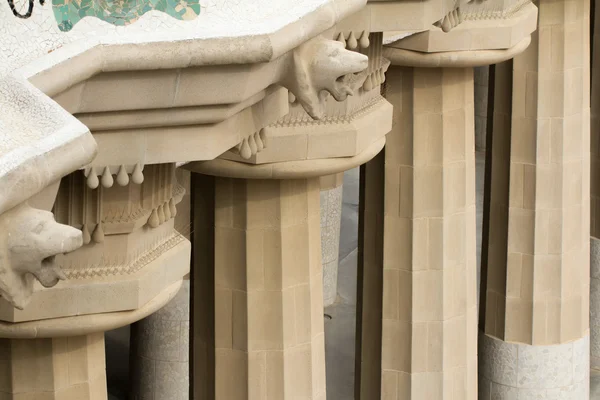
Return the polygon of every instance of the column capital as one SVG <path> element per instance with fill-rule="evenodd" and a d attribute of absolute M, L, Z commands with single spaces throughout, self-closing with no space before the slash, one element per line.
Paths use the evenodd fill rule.
<path fill-rule="evenodd" d="M 397 66 L 435 68 L 461 68 L 482 66 L 496 64 L 513 58 L 524 51 L 528 47 L 531 42 L 531 36 L 526 36 L 522 40 L 512 47 L 505 49 L 477 50 L 467 51 L 461 50 L 427 53 L 398 47 L 402 41 L 385 46 L 383 52 L 384 57 L 390 60 L 393 66 Z"/>
<path fill-rule="evenodd" d="M 386 32 L 384 39 L 385 48 L 382 56 L 391 60 L 393 65 L 412 67 L 473 67 L 494 64 L 507 60 L 524 51 L 531 41 L 530 36 L 537 28 L 538 8 L 530 0 L 516 0 L 501 2 L 494 0 L 464 3 L 458 2 L 438 20 L 424 29 L 407 32 Z"/>
<path fill-rule="evenodd" d="M 311 96 L 302 99 L 291 84 L 286 86 L 290 89 L 288 97 L 289 112 L 257 131 L 244 138 L 235 146 L 215 160 L 188 164 L 186 168 L 196 172 L 225 177 L 237 177 L 249 179 L 292 179 L 316 177 L 346 171 L 369 160 L 383 148 L 386 134 L 391 130 L 392 106 L 380 93 L 390 62 L 381 56 L 383 33 L 362 33 L 359 41 L 353 33 L 339 32 L 335 46 L 329 46 L 349 55 L 331 58 L 322 53 L 323 62 L 317 62 L 322 70 L 337 70 L 336 74 L 325 74 L 325 80 L 318 87 L 319 110 L 323 110 L 322 115 L 315 115 L 305 103 Z M 333 77 L 340 74 L 335 64 L 344 63 L 346 59 L 359 61 L 368 57 L 368 63 L 362 71 Z M 304 59 L 311 53 L 310 47 L 318 48 L 322 45 L 306 43 L 309 49 L 300 51 Z M 333 80 L 342 86 L 323 90 L 325 82 Z M 312 89 L 303 91 L 310 93 Z M 295 85 L 301 84 L 300 79 Z"/>
<path fill-rule="evenodd" d="M 0 322 L 0 338 L 9 339 L 36 339 L 81 336 L 108 331 L 122 327 L 138 321 L 161 309 L 173 299 L 181 288 L 183 281 L 181 280 L 172 284 L 147 303 L 136 310 L 83 315 L 15 323 L 5 322 Z"/>
<path fill-rule="evenodd" d="M 319 177 L 346 171 L 355 167 L 363 164 L 377 155 L 383 148 L 385 144 L 385 138 L 381 138 L 359 154 L 353 157 L 307 160 L 294 161 L 254 165 L 223 159 L 217 159 L 205 162 L 195 162 L 187 164 L 182 167 L 193 172 L 222 177 L 250 179 L 295 179 Z"/>

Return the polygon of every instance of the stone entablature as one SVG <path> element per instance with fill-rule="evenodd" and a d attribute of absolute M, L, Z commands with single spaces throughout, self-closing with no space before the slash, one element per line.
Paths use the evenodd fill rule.
<path fill-rule="evenodd" d="M 0 134 L 13 147 L 0 150 L 0 187 L 12 195 L 0 200 L 0 226 L 24 219 L 34 232 L 40 228 L 34 223 L 52 220 L 49 212 L 38 212 L 23 203 L 30 198 L 53 210 L 58 222 L 48 222 L 57 238 L 70 238 L 65 246 L 44 248 L 13 271 L 26 287 L 1 282 L 0 310 L 0 337 L 11 339 L 10 345 L 18 350 L 22 339 L 34 339 L 37 346 L 50 346 L 49 358 L 60 364 L 59 336 L 96 350 L 103 343 L 98 333 L 148 316 L 174 297 L 189 269 L 190 242 L 177 232 L 174 217 L 184 192 L 175 177 L 175 166 L 184 163 L 194 172 L 198 251 L 196 287 L 207 290 L 199 294 L 195 338 L 217 357 L 191 360 L 207 368 L 206 384 L 194 387 L 236 400 L 272 398 L 290 399 L 299 393 L 315 400 L 325 399 L 325 379 L 318 207 L 319 176 L 339 173 L 367 162 L 382 151 L 400 105 L 400 90 L 414 96 L 422 82 L 436 83 L 413 97 L 426 103 L 423 109 L 406 105 L 397 121 L 434 118 L 443 122 L 442 132 L 431 123 L 422 131 L 433 138 L 442 133 L 448 152 L 419 161 L 430 148 L 408 129 L 391 137 L 380 194 L 407 220 L 420 219 L 417 208 L 448 203 L 458 215 L 425 215 L 433 228 L 440 221 L 461 227 L 440 233 L 448 238 L 439 269 L 452 272 L 436 275 L 442 288 L 461 289 L 452 279 L 464 283 L 469 299 L 437 297 L 427 303 L 433 310 L 443 309 L 445 341 L 431 359 L 453 351 L 439 372 L 432 361 L 425 374 L 399 364 L 394 332 L 363 331 L 363 340 L 383 341 L 383 360 L 365 358 L 374 375 L 362 382 L 367 397 L 385 390 L 389 398 L 405 389 L 399 377 L 412 376 L 412 394 L 421 400 L 424 392 L 466 382 L 461 398 L 474 399 L 476 394 L 474 263 L 474 161 L 471 152 L 472 67 L 510 59 L 529 45 L 538 11 L 532 3 L 431 0 L 422 2 L 349 0 L 225 1 L 207 6 L 194 21 L 183 22 L 149 11 L 128 27 L 112 27 L 96 19 L 83 19 L 66 34 L 54 26 L 39 31 L 40 45 L 33 41 L 0 49 L 0 105 L 7 114 L 0 123 Z M 425 188 L 416 176 L 430 167 L 441 170 L 446 178 L 458 182 L 460 197 L 446 184 Z M 0 30 L 13 29 L 9 38 L 39 26 L 48 9 L 36 7 L 41 12 L 21 21 L 11 20 Z M 389 324 L 398 307 L 390 298 L 395 280 L 382 278 L 378 301 L 384 292 L 383 314 Z M 392 96 L 381 93 L 390 64 L 396 67 Z M 396 249 L 389 226 L 374 233 L 373 237 Z M 440 319 L 416 310 L 413 320 L 435 327 Z M 97 388 L 105 377 L 93 370 L 82 379 Z M 396 197 L 408 178 L 413 198 Z M 382 228 L 383 213 L 376 209 L 371 227 Z M 406 231 L 411 243 L 419 238 L 417 224 Z M 99 353 L 92 350 L 79 358 L 101 362 Z M 417 386 L 432 371 L 438 375 L 431 385 Z M 414 284 L 415 298 L 424 299 L 429 292 Z M 90 389 L 81 399 L 93 399 L 92 392 L 106 398 L 101 389 Z M 435 235 L 413 253 L 428 252 Z M 2 355 L 11 366 L 20 352 Z M 14 382 L 3 390 L 15 394 L 21 382 Z M 413 146 L 406 159 L 393 152 Z M 460 335 L 460 345 L 451 346 L 449 335 Z M 383 259 L 395 269 L 393 251 Z M 399 175 L 409 165 L 416 177 Z M 16 182 L 25 188 L 22 195 L 10 187 Z M 25 103 L 28 121 L 18 114 Z M 434 107 L 441 98 L 445 104 L 441 110 Z M 202 334 L 213 328 L 205 344 Z M 0 21 L 7 11 L 0 6 Z M 44 287 L 34 283 L 30 271 Z"/>
<path fill-rule="evenodd" d="M 340 101 L 353 91 L 348 82 L 337 78 L 347 75 L 353 83 L 360 75 L 353 76 L 367 67 L 367 57 L 343 49 L 344 45 L 334 40 L 318 37 L 303 44 L 306 39 L 327 29 L 341 17 L 358 9 L 362 2 L 314 4 L 318 7 L 306 9 L 302 30 L 291 29 L 299 35 L 291 37 L 289 31 L 297 22 L 261 36 L 259 31 L 247 38 L 242 27 L 239 37 L 188 36 L 173 40 L 128 40 L 135 35 L 78 38 L 16 71 L 21 80 L 2 80 L 16 89 L 35 86 L 47 96 L 55 97 L 64 110 L 40 92 L 34 99 L 43 99 L 57 109 L 55 119 L 73 114 L 89 124 L 98 145 L 98 156 L 85 170 L 87 190 L 81 184 L 83 211 L 71 210 L 66 220 L 82 230 L 82 241 L 87 247 L 102 246 L 111 239 L 110 193 L 138 185 L 149 188 L 153 181 L 140 177 L 143 166 L 152 169 L 150 165 L 212 159 L 284 115 L 288 112 L 287 90 L 278 88 L 278 84 L 287 85 L 314 118 L 323 114 L 324 99 L 320 94 L 324 89 Z M 96 271 L 68 272 L 71 278 L 91 278 L 105 275 L 97 269 L 115 270 L 118 261 L 97 262 L 108 258 L 102 256 L 86 268 Z M 165 205 L 157 204 L 148 209 L 147 225 L 165 231 L 161 219 Z M 43 319 L 41 310 L 36 316 L 4 316 L 10 320 Z M 110 256 L 116 259 L 130 260 L 133 256 L 125 249 Z M 164 199 L 169 213 L 173 211 L 176 193 Z M 143 302 L 127 306 L 107 307 L 112 311 L 139 307 Z M 134 242 L 139 229 L 127 233 Z M 79 123 L 83 137 L 90 137 L 84 126 Z M 71 217 L 83 212 L 82 223 Z M 72 207 L 73 193 L 64 200 Z M 241 51 L 231 52 L 229 46 L 240 46 Z M 153 248 L 156 239 L 144 239 Z M 62 175 L 82 165 L 75 164 Z M 312 26 L 308 31 L 305 24 L 312 20 Z M 128 215 L 137 215 L 135 210 L 127 210 Z M 69 265 L 70 256 L 61 258 Z M 36 19 L 21 22 L 34 24 Z M 28 107 L 35 108 L 37 103 L 33 102 Z M 138 258 L 145 252 L 137 250 Z M 103 311 L 94 307 L 90 312 Z M 114 229 L 112 233 L 126 234 Z M 194 59 L 194 53 L 203 55 Z M 223 90 L 224 86 L 235 90 Z"/>

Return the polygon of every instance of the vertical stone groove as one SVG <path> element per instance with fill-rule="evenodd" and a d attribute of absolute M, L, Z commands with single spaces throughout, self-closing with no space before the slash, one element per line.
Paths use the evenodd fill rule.
<path fill-rule="evenodd" d="M 477 390 L 476 339 L 477 333 L 475 219 L 475 187 L 473 69 L 429 68 L 392 68 L 388 73 L 387 99 L 395 105 L 393 130 L 388 134 L 385 156 L 385 189 L 382 360 L 381 398 L 386 400 L 399 398 L 431 400 L 448 398 L 475 399 Z"/>
<path fill-rule="evenodd" d="M 319 188 L 319 179 L 277 180 L 251 180 L 216 178 L 215 193 L 215 341 L 216 399 L 239 400 L 295 399 L 299 397 L 318 400 L 325 399 L 325 374 Z"/>
<path fill-rule="evenodd" d="M 510 125 L 505 124 L 507 110 L 502 110 L 494 126 L 490 206 L 498 210 L 490 213 L 489 235 L 506 232 L 507 242 L 489 241 L 487 259 L 488 274 L 484 332 L 480 336 L 481 368 L 479 397 L 506 400 L 528 397 L 574 400 L 589 398 L 589 232 L 590 208 L 589 59 L 589 2 L 585 0 L 567 1 L 539 1 L 539 30 L 532 35 L 532 44 L 513 60 L 512 83 L 509 72 L 497 76 L 496 87 L 513 86 Z"/>

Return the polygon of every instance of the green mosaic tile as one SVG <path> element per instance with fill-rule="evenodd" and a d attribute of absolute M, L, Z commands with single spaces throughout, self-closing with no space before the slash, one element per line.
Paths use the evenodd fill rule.
<path fill-rule="evenodd" d="M 124 26 L 134 22 L 146 13 L 152 10 L 156 10 L 161 11 L 179 20 L 191 20 L 197 17 L 200 13 L 200 7 L 199 0 L 52 0 L 53 11 L 59 27 L 63 31 L 69 31 L 83 18 L 88 16 L 95 17 L 117 26 Z"/>

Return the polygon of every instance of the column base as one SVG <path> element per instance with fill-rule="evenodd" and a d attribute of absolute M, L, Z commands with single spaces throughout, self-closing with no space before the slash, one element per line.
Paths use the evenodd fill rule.
<path fill-rule="evenodd" d="M 600 240 L 590 236 L 590 271 L 591 275 L 590 284 L 590 346 L 591 350 L 590 363 L 592 369 L 600 371 Z"/>
<path fill-rule="evenodd" d="M 479 380 L 479 400 L 517 400 L 534 399 L 557 400 L 583 400 L 589 398 L 589 355 L 590 341 L 588 336 L 572 342 L 558 345 L 538 346 L 516 343 L 508 343 L 480 332 L 479 339 L 479 355 L 480 359 Z"/>

